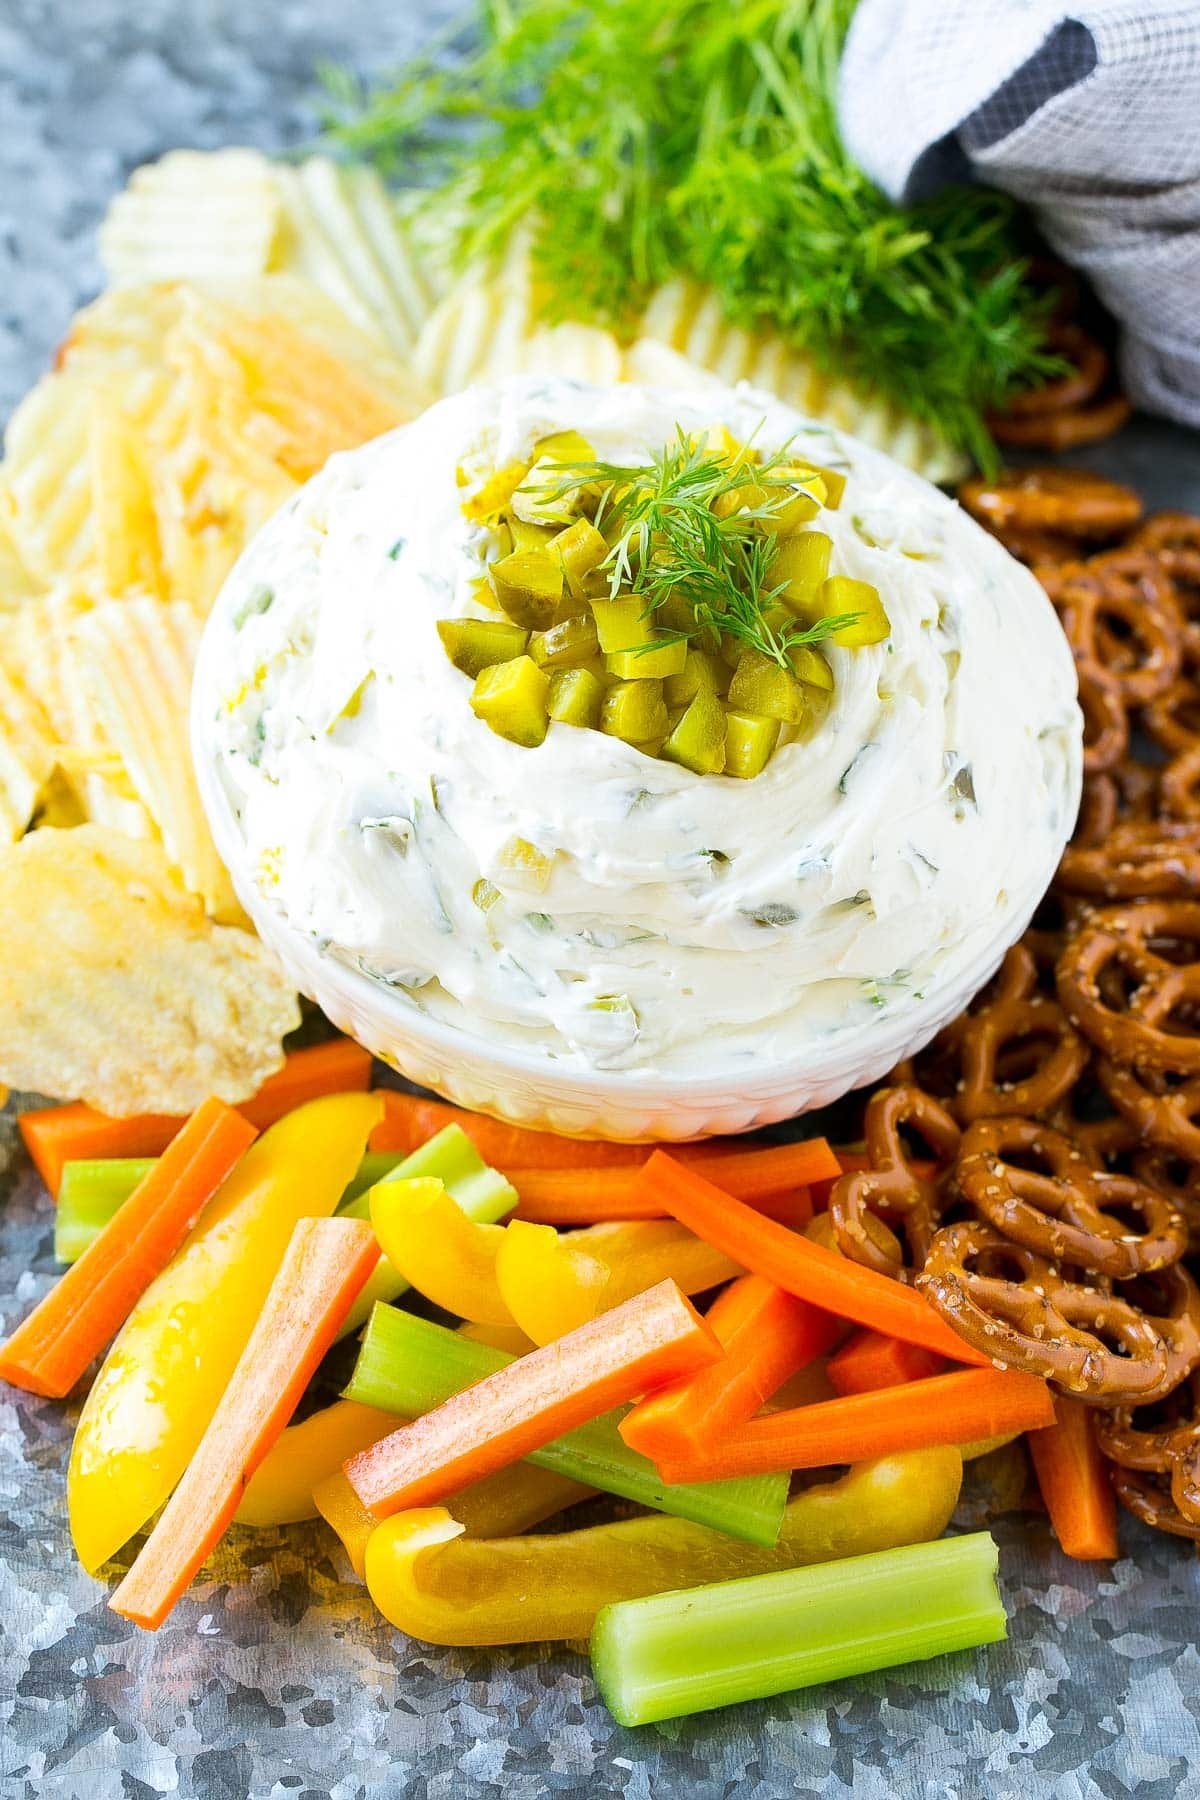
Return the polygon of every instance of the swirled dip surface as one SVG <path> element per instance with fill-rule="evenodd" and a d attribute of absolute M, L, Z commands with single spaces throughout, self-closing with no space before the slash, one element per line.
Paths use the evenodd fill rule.
<path fill-rule="evenodd" d="M 410 426 L 333 461 L 257 537 L 231 576 L 207 631 L 201 731 L 244 835 L 243 882 L 322 951 L 478 1038 L 540 1051 L 573 1067 L 683 1073 L 828 1054 L 847 1064 L 908 1017 L 914 1042 L 938 1023 L 966 978 L 980 982 L 1024 924 L 1049 881 L 1076 815 L 1082 733 L 1071 657 L 1050 605 L 1035 580 L 939 492 L 878 454 L 754 391 L 669 392 L 526 377 L 443 401 Z M 849 472 L 843 504 L 815 521 L 834 540 L 833 571 L 875 583 L 892 620 L 891 639 L 867 650 L 828 650 L 837 685 L 830 710 L 751 780 L 696 775 L 598 733 L 555 722 L 537 750 L 499 738 L 470 711 L 471 682 L 450 664 L 435 631 L 438 619 L 489 615 L 472 597 L 494 540 L 464 518 L 457 468 L 484 445 L 504 465 L 552 431 L 579 429 L 606 461 L 644 462 L 677 433 L 718 422 L 769 450 L 793 438 L 797 456 Z M 554 860 L 547 885 L 507 862 L 515 838 Z"/>

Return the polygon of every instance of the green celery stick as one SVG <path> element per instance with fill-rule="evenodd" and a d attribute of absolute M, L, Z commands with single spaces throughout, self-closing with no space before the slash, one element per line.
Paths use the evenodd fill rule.
<path fill-rule="evenodd" d="M 347 1187 L 339 1205 L 339 1212 L 349 1215 L 352 1202 L 356 1201 L 372 1187 L 385 1178 L 404 1160 L 398 1153 L 368 1151 L 364 1156 L 355 1175 Z M 367 1217 L 365 1213 L 355 1212 L 352 1216 Z"/>
<path fill-rule="evenodd" d="M 998 1553 L 990 1534 L 983 1532 L 612 1604 L 598 1614 L 591 1639 L 592 1667 L 602 1697 L 619 1724 L 635 1727 L 1005 1639 L 1007 1622 L 996 1584 Z"/>
<path fill-rule="evenodd" d="M 484 1162 L 472 1142 L 458 1125 L 447 1126 L 404 1160 L 390 1159 L 392 1166 L 381 1178 L 386 1181 L 431 1177 L 439 1178 L 466 1215 L 476 1223 L 496 1223 L 515 1207 L 518 1197 L 510 1182 Z M 338 1334 L 339 1340 L 364 1325 L 376 1301 L 392 1302 L 408 1290 L 409 1285 L 385 1258 L 381 1258 L 347 1315 Z M 339 1208 L 344 1216 L 370 1219 L 369 1186 Z"/>
<path fill-rule="evenodd" d="M 64 1165 L 56 1211 L 54 1253 L 60 1263 L 72 1263 L 80 1257 L 154 1165 L 154 1159 L 130 1159 L 71 1160 Z"/>
<path fill-rule="evenodd" d="M 654 1509 L 679 1516 L 749 1542 L 770 1547 L 778 1540 L 790 1478 L 784 1473 L 698 1484 L 666 1484 L 648 1459 L 626 1446 L 616 1427 L 629 1409 L 621 1408 L 586 1423 L 528 1456 L 531 1463 Z M 345 1397 L 411 1418 L 427 1412 L 514 1360 L 510 1355 L 386 1304 L 374 1307 Z"/>

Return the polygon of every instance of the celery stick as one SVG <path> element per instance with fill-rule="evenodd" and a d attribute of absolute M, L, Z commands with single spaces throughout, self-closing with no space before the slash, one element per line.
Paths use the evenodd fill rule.
<path fill-rule="evenodd" d="M 153 1159 L 95 1159 L 70 1161 L 64 1165 L 56 1211 L 54 1253 L 59 1263 L 72 1263 L 79 1258 L 154 1165 Z"/>
<path fill-rule="evenodd" d="M 381 1178 L 386 1181 L 428 1177 L 438 1177 L 467 1216 L 477 1223 L 496 1223 L 517 1205 L 518 1195 L 507 1179 L 486 1164 L 467 1135 L 456 1125 L 448 1126 L 403 1160 L 393 1158 L 391 1167 Z M 339 1339 L 359 1329 L 366 1322 L 376 1301 L 392 1302 L 408 1290 L 409 1285 L 385 1258 L 381 1258 L 350 1310 L 338 1334 Z M 338 1209 L 346 1216 L 370 1219 L 369 1185 Z"/>
<path fill-rule="evenodd" d="M 745 1541 L 771 1547 L 779 1536 L 790 1478 L 785 1473 L 699 1484 L 664 1484 L 652 1462 L 625 1445 L 616 1428 L 629 1408 L 619 1408 L 579 1427 L 527 1457 L 531 1463 L 654 1509 L 696 1522 Z M 415 1418 L 515 1360 L 511 1356 L 391 1306 L 378 1304 L 373 1310 L 345 1398 Z"/>
<path fill-rule="evenodd" d="M 352 1204 L 395 1169 L 404 1159 L 397 1153 L 368 1151 L 364 1156 L 358 1170 L 346 1189 L 339 1206 L 339 1213 L 348 1214 Z M 351 1216 L 365 1216 L 356 1212 Z"/>
<path fill-rule="evenodd" d="M 618 1723 L 628 1726 L 647 1724 L 1005 1639 L 1007 1619 L 996 1588 L 997 1549 L 988 1532 L 979 1533 L 612 1604 L 598 1614 L 591 1639 L 592 1667 L 602 1697 Z"/>

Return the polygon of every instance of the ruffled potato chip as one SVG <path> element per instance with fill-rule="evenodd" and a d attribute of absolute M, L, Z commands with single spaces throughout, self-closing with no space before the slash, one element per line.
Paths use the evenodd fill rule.
<path fill-rule="evenodd" d="M 57 740 L 45 713 L 19 668 L 0 659 L 0 841 L 13 843 L 25 832 L 59 760 Z"/>
<path fill-rule="evenodd" d="M 41 829 L 0 854 L 0 916 L 5 920 L 4 955 L 0 962 L 0 1082 L 63 1099 L 82 1099 L 115 1116 L 144 1112 L 186 1114 L 211 1093 L 233 1103 L 251 1095 L 283 1061 L 282 1038 L 300 1022 L 297 1000 L 270 952 L 247 931 L 214 923 L 174 874 L 161 847 L 85 825 L 69 830 Z"/>
<path fill-rule="evenodd" d="M 240 923 L 245 919 L 210 834 L 196 782 L 189 744 L 188 715 L 192 671 L 201 628 L 194 611 L 182 602 L 164 604 L 149 598 L 104 603 L 79 618 L 70 636 L 81 663 L 81 677 L 102 730 L 120 758 L 130 784 L 156 826 L 168 856 L 190 891 L 201 896 L 209 913 L 221 922 Z"/>
<path fill-rule="evenodd" d="M 232 148 L 214 152 L 174 150 L 157 162 L 135 169 L 124 191 L 112 200 L 98 234 L 101 260 L 111 283 L 122 284 L 202 278 L 228 280 L 252 277 L 268 271 L 276 252 L 284 214 L 272 163 L 258 151 Z"/>

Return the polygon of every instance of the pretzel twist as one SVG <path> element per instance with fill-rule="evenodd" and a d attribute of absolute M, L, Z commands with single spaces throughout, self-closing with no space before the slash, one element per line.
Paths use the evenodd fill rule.
<path fill-rule="evenodd" d="M 1065 850 L 1057 878 L 1067 890 L 1101 899 L 1184 898 L 1200 893 L 1200 823 L 1178 820 L 1129 820 L 1113 823 L 1097 842 L 1081 843 L 1076 840 Z M 1085 818 L 1085 828 L 1089 835 L 1096 830 L 1098 821 Z"/>
<path fill-rule="evenodd" d="M 1200 1036 L 1171 1026 L 1173 1018 L 1200 1001 L 1200 901 L 1152 900 L 1095 911 L 1065 946 L 1058 962 L 1057 983 L 1060 1002 L 1070 1022 L 1114 1063 L 1187 1074 L 1200 1072 Z M 1194 952 L 1194 961 L 1172 961 L 1164 952 L 1167 947 Z"/>
<path fill-rule="evenodd" d="M 959 490 L 959 499 L 972 516 L 1001 530 L 1011 527 L 1061 532 L 1076 538 L 1089 539 L 1111 537 L 1136 525 L 1142 516 L 1142 504 L 1133 489 L 1088 472 L 1051 466 L 1005 471 L 994 478 L 977 478 L 963 483 Z"/>
<path fill-rule="evenodd" d="M 1184 622 L 1175 597 L 1174 586 L 1158 558 L 1149 552 L 1121 550 L 1092 558 L 1085 565 L 1064 568 L 1052 594 L 1077 662 L 1082 666 L 1099 665 L 1117 680 L 1126 706 L 1143 705 L 1171 686 L 1181 670 L 1184 647 Z"/>
<path fill-rule="evenodd" d="M 1200 1381 L 1195 1373 L 1154 1408 L 1154 1419 L 1139 1423 L 1145 1409 L 1124 1406 L 1098 1415 L 1097 1440 L 1104 1455 L 1122 1469 L 1169 1476 L 1172 1500 L 1179 1514 L 1192 1525 L 1200 1527 Z"/>
<path fill-rule="evenodd" d="M 1200 1077 L 1181 1076 L 1139 1068 L 1102 1057 L 1097 1061 L 1097 1074 L 1104 1092 L 1142 1143 L 1200 1160 Z"/>
<path fill-rule="evenodd" d="M 1064 1262 L 1118 1280 L 1161 1269 L 1178 1260 L 1186 1248 L 1188 1232 L 1186 1217 L 1166 1196 L 1130 1177 L 1105 1171 L 1075 1139 L 1027 1117 L 976 1122 L 965 1134 L 954 1173 L 960 1193 L 982 1218 L 1015 1242 L 1056 1263 Z M 1141 1230 L 1133 1229 L 1122 1214 L 1131 1213 L 1140 1220 Z"/>
<path fill-rule="evenodd" d="M 1134 1516 L 1155 1529 L 1200 1542 L 1200 1522 L 1185 1518 L 1177 1507 L 1163 1478 L 1113 1466 L 1111 1473 L 1114 1490 L 1121 1505 Z"/>
<path fill-rule="evenodd" d="M 951 1113 L 929 1094 L 914 1086 L 893 1086 L 877 1090 L 866 1107 L 864 1132 L 870 1169 L 841 1175 L 832 1188 L 828 1210 L 839 1248 L 848 1258 L 897 1279 L 907 1279 L 905 1245 L 911 1266 L 921 1269 L 941 1213 L 939 1181 L 953 1163 L 961 1133 Z M 938 1171 L 932 1177 L 915 1171 L 899 1131 L 906 1125 L 915 1131 L 931 1148 Z"/>

